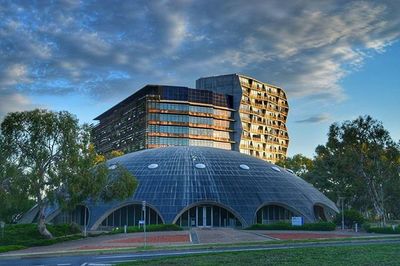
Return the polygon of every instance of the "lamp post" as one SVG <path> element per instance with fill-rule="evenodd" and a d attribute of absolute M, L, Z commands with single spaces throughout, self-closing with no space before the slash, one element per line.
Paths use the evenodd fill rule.
<path fill-rule="evenodd" d="M 146 227 L 146 201 L 142 201 L 142 209 L 144 216 L 143 214 L 143 218 L 144 224 L 143 222 L 144 232 L 144 246 L 145 248 L 147 243 Z"/>

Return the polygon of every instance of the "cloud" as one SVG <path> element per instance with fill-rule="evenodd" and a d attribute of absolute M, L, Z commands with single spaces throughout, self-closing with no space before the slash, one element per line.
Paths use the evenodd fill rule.
<path fill-rule="evenodd" d="M 193 86 L 197 77 L 238 72 L 284 87 L 290 97 L 303 97 L 316 98 L 330 102 L 340 101 L 346 98 L 346 92 L 339 83 L 345 76 L 361 68 L 366 58 L 382 52 L 400 37 L 400 3 L 396 1 L 325 1 L 320 3 L 315 1 L 210 1 L 182 1 L 83 1 L 56 1 L 51 3 L 24 1 L 10 1 L 0 4 L 0 72 L 0 97 L 13 91 L 26 98 L 33 94 L 59 95 L 71 93 L 88 95 L 99 100 L 121 99 L 147 83 L 161 83 Z"/>
<path fill-rule="evenodd" d="M 9 91 L 0 91 L 0 122 L 1 122 L 5 115 L 9 112 L 21 111 L 23 110 L 34 109 L 35 107 L 30 100 L 30 99 L 20 93 L 13 92 Z"/>
<path fill-rule="evenodd" d="M 318 115 L 312 116 L 308 118 L 300 120 L 294 121 L 297 123 L 319 123 L 326 122 L 330 120 L 331 120 L 331 116 L 328 114 L 320 114 Z"/>

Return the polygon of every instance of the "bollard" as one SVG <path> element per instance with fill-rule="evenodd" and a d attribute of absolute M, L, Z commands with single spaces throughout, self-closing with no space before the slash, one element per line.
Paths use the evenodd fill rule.
<path fill-rule="evenodd" d="M 357 234 L 358 230 L 358 223 L 355 223 L 355 231 Z"/>
<path fill-rule="evenodd" d="M 124 232 L 126 235 L 127 231 L 127 225 L 124 225 Z"/>

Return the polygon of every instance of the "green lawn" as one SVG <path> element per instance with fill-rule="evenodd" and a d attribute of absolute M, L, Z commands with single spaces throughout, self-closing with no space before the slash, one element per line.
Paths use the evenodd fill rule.
<path fill-rule="evenodd" d="M 253 265 L 345 265 L 399 265 L 400 259 L 400 246 L 397 244 L 390 244 L 386 245 L 375 245 L 342 247 L 328 247 L 306 248 L 300 248 L 280 250 L 254 251 L 232 252 L 215 254 L 197 255 L 186 256 L 143 261 L 138 261 L 119 265 L 189 265 Z"/>

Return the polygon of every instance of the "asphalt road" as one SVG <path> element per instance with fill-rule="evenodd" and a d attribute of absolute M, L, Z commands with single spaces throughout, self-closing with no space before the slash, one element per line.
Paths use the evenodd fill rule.
<path fill-rule="evenodd" d="M 173 256 L 182 256 L 196 254 L 205 254 L 227 252 L 257 251 L 262 250 L 287 249 L 309 247 L 347 246 L 352 246 L 376 244 L 392 244 L 396 243 L 400 244 L 400 239 L 377 239 L 373 240 L 361 240 L 339 241 L 332 242 L 308 243 L 276 244 L 252 246 L 232 247 L 225 247 L 209 249 L 170 250 L 158 251 L 134 252 L 103 255 L 52 255 L 37 257 L 32 257 L 26 256 L 22 258 L 20 257 L 0 259 L 0 265 L 14 266 L 13 265 L 19 266 L 32 265 L 37 266 L 41 265 L 46 266 L 50 265 L 65 266 L 89 266 L 112 265 L 118 263 L 130 261 L 142 260 Z"/>

